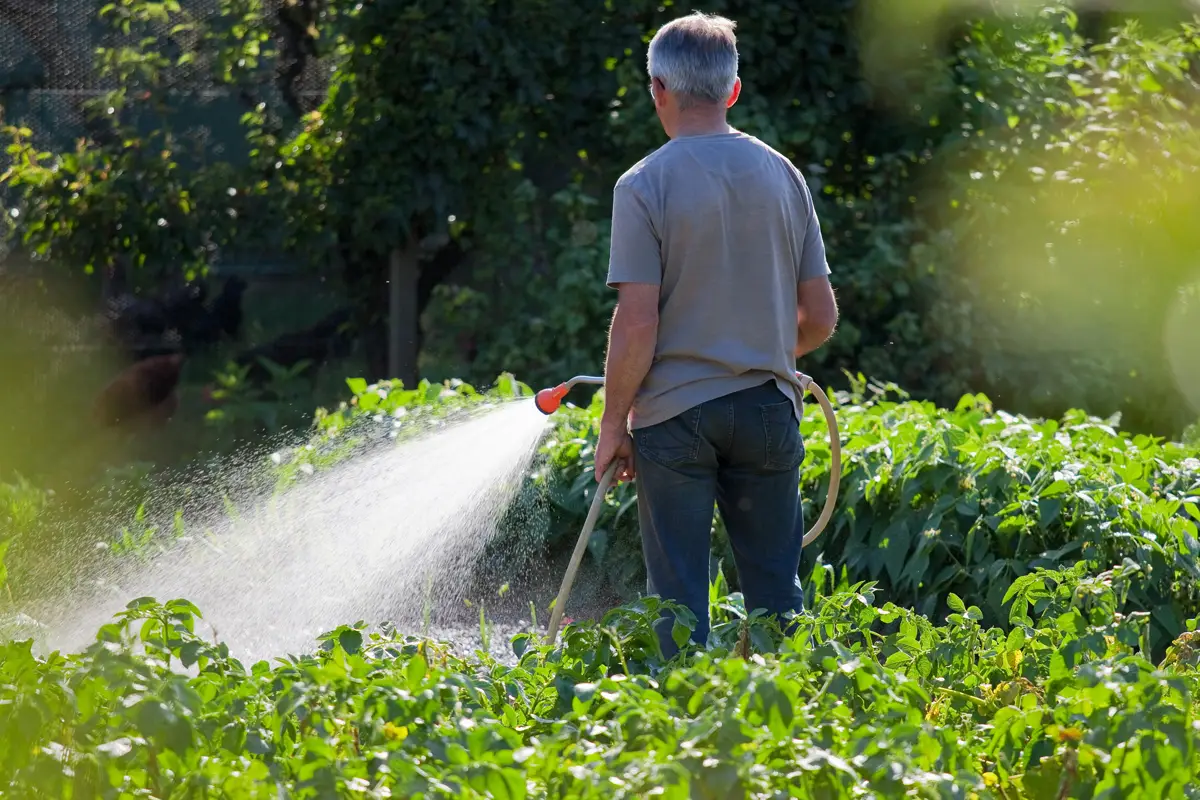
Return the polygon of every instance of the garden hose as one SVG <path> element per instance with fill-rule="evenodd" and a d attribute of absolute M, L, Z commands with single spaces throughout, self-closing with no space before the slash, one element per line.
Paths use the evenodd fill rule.
<path fill-rule="evenodd" d="M 618 463 L 615 459 L 601 477 L 558 593 L 548 627 L 548 637 L 551 647 L 555 644 L 567 599 L 587 545 L 598 518 L 606 494 L 612 483 Z M 841 448 L 835 413 L 827 396 L 810 376 L 797 372 L 802 389 L 812 393 L 823 411 L 829 432 L 831 453 L 830 483 L 823 509 L 817 520 L 803 536 L 802 543 L 806 547 L 824 530 L 832 516 L 839 490 L 841 470 Z M 535 398 L 535 404 L 542 413 L 549 415 L 557 409 L 570 388 L 579 383 L 603 385 L 603 378 L 592 376 L 577 376 L 562 384 L 539 391 Z"/>
<path fill-rule="evenodd" d="M 549 625 L 549 641 L 552 647 L 555 642 L 565 607 L 574 579 L 603 504 L 604 498 L 613 480 L 619 461 L 615 458 L 600 479 L 587 516 L 573 552 L 551 614 Z"/>

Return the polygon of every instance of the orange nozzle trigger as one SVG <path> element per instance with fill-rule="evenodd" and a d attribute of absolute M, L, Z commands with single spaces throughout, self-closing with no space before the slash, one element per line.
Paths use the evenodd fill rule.
<path fill-rule="evenodd" d="M 542 389 L 535 396 L 535 407 L 545 415 L 549 415 L 557 411 L 569 389 L 566 384 L 561 384 L 555 387 Z"/>

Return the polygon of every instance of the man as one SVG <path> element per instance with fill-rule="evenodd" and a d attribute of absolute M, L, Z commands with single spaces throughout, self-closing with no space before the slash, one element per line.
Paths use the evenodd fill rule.
<path fill-rule="evenodd" d="M 733 21 L 697 13 L 664 25 L 649 45 L 648 69 L 656 112 L 670 141 L 631 168 L 615 185 L 608 285 L 618 290 L 605 370 L 605 407 L 595 461 L 597 480 L 615 459 L 619 481 L 637 478 L 639 518 L 650 593 L 687 605 L 699 620 L 692 639 L 702 644 L 707 641 L 710 534 L 715 502 L 727 528 L 746 605 L 778 615 L 803 609 L 798 573 L 804 527 L 797 485 L 805 450 L 799 431 L 802 391 L 795 375 L 795 360 L 822 345 L 833 332 L 838 314 L 813 200 L 803 176 L 782 154 L 727 124 L 726 114 L 741 92 Z M 668 619 L 658 629 L 665 654 L 675 654 Z"/>

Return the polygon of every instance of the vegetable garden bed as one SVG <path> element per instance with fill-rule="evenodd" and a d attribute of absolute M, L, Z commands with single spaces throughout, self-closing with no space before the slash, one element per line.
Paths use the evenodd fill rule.
<path fill-rule="evenodd" d="M 243 666 L 216 644 L 191 634 L 197 610 L 185 601 L 134 603 L 85 654 L 37 660 L 21 642 L 0 649 L 0 735 L 8 745 L 0 756 L 0 787 L 24 797 L 446 797 L 557 798 L 910 797 L 1192 797 L 1200 777 L 1198 634 L 1184 634 L 1157 667 L 1146 659 L 1147 616 L 1113 613 L 1133 573 L 1118 569 L 1098 577 L 1041 571 L 1010 590 L 1028 610 L 1008 633 L 979 625 L 980 609 L 960 604 L 943 626 L 878 599 L 871 585 L 818 587 L 819 600 L 786 640 L 756 618 L 745 619 L 737 596 L 713 590 L 714 639 L 708 652 L 685 651 L 674 663 L 662 664 L 650 625 L 658 610 L 653 597 L 617 608 L 596 624 L 569 626 L 555 651 L 524 634 L 512 640 L 518 663 L 504 666 L 483 654 L 461 659 L 434 642 L 342 627 L 327 634 L 317 655 Z"/>
<path fill-rule="evenodd" d="M 863 384 L 836 398 L 846 456 L 838 515 L 809 554 L 804 574 L 809 606 L 789 638 L 742 610 L 734 573 L 726 568 L 712 586 L 713 640 L 664 665 L 649 625 L 658 611 L 655 598 L 632 599 L 598 620 L 569 625 L 553 651 L 525 632 L 511 638 L 511 656 L 480 650 L 350 626 L 331 631 L 312 654 L 246 665 L 192 631 L 198 610 L 186 601 L 136 600 L 83 654 L 37 657 L 27 641 L 0 645 L 0 791 L 24 797 L 409 797 L 616 798 L 937 797 L 941 798 L 1200 797 L 1200 633 L 1196 632 L 1200 461 L 1195 447 L 1120 434 L 1111 422 L 1076 413 L 1051 422 L 1007 415 L 972 395 L 952 410 L 904 399 L 894 387 Z M 550 556 L 571 544 L 595 485 L 589 467 L 601 398 L 560 412 L 514 517 L 491 552 Z M 376 419 L 455 416 L 482 403 L 529 392 L 511 381 L 483 397 L 467 386 L 425 386 L 410 392 L 354 385 L 355 402 L 319 416 L 311 443 L 278 459 L 280 490 L 302 491 L 306 476 L 351 455 Z M 618 588 L 638 585 L 633 486 L 622 485 L 612 495 L 584 568 Z M 803 420 L 810 451 L 800 487 L 810 508 L 821 504 L 826 481 L 818 417 Z M 541 504 L 545 517 L 531 526 L 528 509 Z M 718 524 L 714 556 L 726 547 Z M 500 558 L 490 569 L 517 569 Z"/>

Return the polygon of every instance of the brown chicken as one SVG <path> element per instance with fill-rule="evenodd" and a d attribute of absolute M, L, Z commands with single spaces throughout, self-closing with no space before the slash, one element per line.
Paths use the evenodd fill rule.
<path fill-rule="evenodd" d="M 135 363 L 118 374 L 99 394 L 93 408 L 94 420 L 98 425 L 108 428 L 154 428 L 166 423 L 175 413 L 179 405 L 178 386 L 181 374 L 183 355 L 178 353 L 151 356 Z"/>

